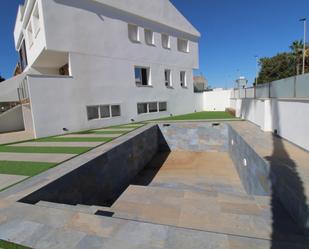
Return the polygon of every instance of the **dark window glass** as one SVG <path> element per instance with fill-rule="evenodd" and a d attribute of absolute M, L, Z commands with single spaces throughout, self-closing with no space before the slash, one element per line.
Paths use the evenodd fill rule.
<path fill-rule="evenodd" d="M 99 119 L 99 107 L 97 106 L 88 106 L 87 108 L 87 112 L 88 120 Z"/>
<path fill-rule="evenodd" d="M 23 72 L 24 70 L 27 66 L 28 65 L 27 56 L 25 41 L 25 39 L 22 43 L 20 50 L 19 49 L 20 65 Z"/>
<path fill-rule="evenodd" d="M 137 104 L 138 115 L 139 114 L 147 113 L 148 112 L 147 109 L 147 103 L 141 103 Z"/>
<path fill-rule="evenodd" d="M 100 114 L 101 118 L 108 118 L 112 115 L 110 115 L 110 110 L 109 105 L 103 105 L 105 106 L 100 106 Z"/>
<path fill-rule="evenodd" d="M 111 108 L 112 113 L 112 117 L 119 117 L 121 115 L 120 106 L 121 105 L 112 105 Z"/>
<path fill-rule="evenodd" d="M 158 109 L 157 102 L 151 102 L 153 103 L 149 103 L 149 111 L 150 113 L 154 112 L 158 112 Z"/>
<path fill-rule="evenodd" d="M 159 105 L 159 110 L 160 112 L 167 111 L 167 102 L 160 102 Z"/>

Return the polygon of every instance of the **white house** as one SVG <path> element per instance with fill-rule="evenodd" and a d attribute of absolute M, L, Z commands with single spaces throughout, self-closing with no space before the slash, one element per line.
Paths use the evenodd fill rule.
<path fill-rule="evenodd" d="M 193 89 L 193 69 L 199 68 L 198 49 L 199 33 L 168 0 L 26 0 L 24 5 L 19 7 L 14 31 L 15 45 L 20 55 L 20 63 L 24 73 L 10 80 L 10 84 L 4 82 L 5 94 L 0 98 L 21 99 L 24 124 L 27 131 L 33 131 L 36 137 L 48 136 L 64 133 L 65 130 L 77 131 L 130 122 L 153 119 L 165 116 L 194 112 L 202 109 L 202 101 L 195 97 Z M 18 96 L 16 89 L 19 85 Z"/>

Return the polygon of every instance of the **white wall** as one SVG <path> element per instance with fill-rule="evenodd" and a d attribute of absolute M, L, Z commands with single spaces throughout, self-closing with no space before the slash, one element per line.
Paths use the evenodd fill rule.
<path fill-rule="evenodd" d="M 23 120 L 22 110 L 21 106 L 17 106 L 0 115 L 0 132 L 6 132 L 15 131 L 19 131 L 24 129 L 24 125 Z"/>
<path fill-rule="evenodd" d="M 270 99 L 238 99 L 233 101 L 233 106 L 236 106 L 236 110 L 237 116 L 250 121 L 261 127 L 262 131 L 269 131 L 273 132 L 277 129 L 278 135 L 307 150 L 309 150 L 309 117 L 309 100 L 300 100 Z"/>
<path fill-rule="evenodd" d="M 206 111 L 225 111 L 227 107 L 228 108 L 231 107 L 231 94 L 232 90 L 219 90 L 217 91 L 205 92 L 203 93 L 204 97 L 203 102 L 203 109 Z"/>

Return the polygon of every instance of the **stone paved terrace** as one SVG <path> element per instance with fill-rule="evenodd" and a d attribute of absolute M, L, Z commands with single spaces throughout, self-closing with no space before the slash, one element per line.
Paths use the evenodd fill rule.
<path fill-rule="evenodd" d="M 233 162 L 227 152 L 183 152 L 159 153 L 137 176 L 111 207 L 100 207 L 79 205 L 73 206 L 40 201 L 36 206 L 16 201 L 86 163 L 90 160 L 150 128 L 150 124 L 71 160 L 0 193 L 0 239 L 6 239 L 35 248 L 73 248 L 77 249 L 92 248 L 131 248 L 198 249 L 202 248 L 243 249 L 302 249 L 309 248 L 308 240 L 304 236 L 279 202 L 271 197 L 250 195 L 245 189 Z M 261 132 L 258 128 L 247 122 L 234 122 L 229 124 L 260 154 L 273 160 L 275 156 L 286 162 L 294 162 L 299 172 L 299 178 L 304 182 L 303 190 L 306 197 L 307 185 L 306 177 L 309 170 L 306 166 L 309 159 L 308 153 L 281 139 L 275 143 L 272 141 L 279 139 Z M 283 143 L 285 147 L 276 148 L 276 143 Z"/>

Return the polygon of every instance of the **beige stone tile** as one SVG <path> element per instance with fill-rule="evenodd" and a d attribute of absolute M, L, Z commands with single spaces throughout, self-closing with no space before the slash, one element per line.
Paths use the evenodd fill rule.
<path fill-rule="evenodd" d="M 69 159 L 77 155 L 72 154 L 65 154 L 45 153 L 16 153 L 4 152 L 0 152 L 0 161 L 22 161 L 39 162 L 58 163 Z"/>
<path fill-rule="evenodd" d="M 127 221 L 97 216 L 80 213 L 76 213 L 72 218 L 66 225 L 65 227 L 67 228 L 76 230 L 90 234 L 102 237 L 107 238 L 111 236 L 117 232 L 121 227 L 127 223 Z"/>

